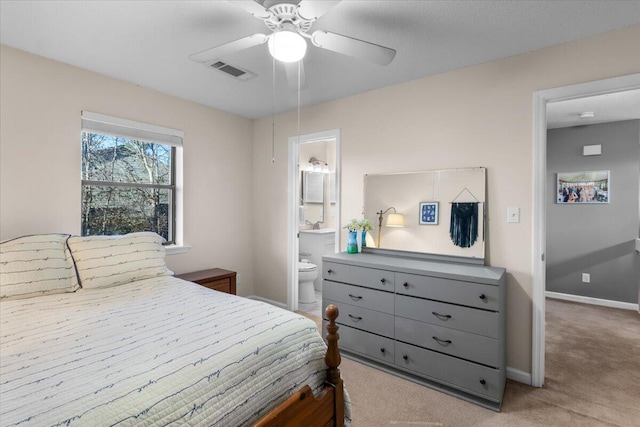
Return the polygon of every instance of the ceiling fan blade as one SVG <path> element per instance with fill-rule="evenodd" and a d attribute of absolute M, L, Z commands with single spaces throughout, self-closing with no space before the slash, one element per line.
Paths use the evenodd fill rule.
<path fill-rule="evenodd" d="M 189 56 L 189 59 L 200 63 L 204 63 L 251 47 L 265 43 L 269 39 L 266 35 L 258 33 L 221 45 L 193 54 Z"/>
<path fill-rule="evenodd" d="M 287 80 L 290 91 L 294 92 L 298 92 L 298 65 L 300 68 L 300 90 L 304 90 L 307 88 L 306 79 L 303 60 L 296 62 L 284 63 L 285 67 L 286 75 Z"/>
<path fill-rule="evenodd" d="M 315 46 L 353 57 L 369 61 L 384 66 L 389 64 L 395 57 L 396 51 L 393 49 L 367 42 L 357 39 L 321 30 L 313 32 L 311 40 Z"/>
<path fill-rule="evenodd" d="M 234 0 L 230 2 L 242 8 L 255 17 L 259 19 L 265 19 L 271 17 L 271 12 L 260 4 L 252 0 Z"/>
<path fill-rule="evenodd" d="M 340 3 L 340 0 L 330 0 L 314 1 L 304 0 L 299 3 L 299 6 L 297 10 L 297 14 L 302 18 L 306 20 L 315 20 L 319 18 L 323 15 L 330 9 L 339 3 Z"/>

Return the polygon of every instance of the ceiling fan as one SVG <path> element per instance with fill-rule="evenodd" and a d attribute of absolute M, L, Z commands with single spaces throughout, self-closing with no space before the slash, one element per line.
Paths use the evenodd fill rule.
<path fill-rule="evenodd" d="M 265 0 L 264 5 L 252 0 L 235 0 L 230 2 L 244 9 L 258 19 L 262 19 L 272 33 L 267 35 L 258 33 L 193 54 L 188 57 L 192 60 L 204 64 L 210 64 L 227 55 L 259 45 L 267 43 L 271 54 L 274 58 L 284 63 L 289 85 L 292 89 L 297 89 L 298 72 L 300 72 L 300 86 L 304 87 L 304 70 L 302 59 L 306 53 L 307 43 L 305 39 L 309 39 L 314 46 L 384 66 L 389 64 L 395 58 L 396 50 L 365 41 L 322 30 L 317 30 L 309 34 L 312 24 L 341 0 L 330 0 L 312 1 L 308 0 L 296 1 L 279 0 L 273 1 Z"/>

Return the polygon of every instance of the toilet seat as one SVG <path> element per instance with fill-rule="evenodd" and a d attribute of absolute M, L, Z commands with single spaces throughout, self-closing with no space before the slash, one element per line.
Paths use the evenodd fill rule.
<path fill-rule="evenodd" d="M 317 270 L 317 266 L 315 264 L 303 262 L 299 262 L 298 265 L 298 271 L 301 272 L 308 272 L 315 271 Z"/>

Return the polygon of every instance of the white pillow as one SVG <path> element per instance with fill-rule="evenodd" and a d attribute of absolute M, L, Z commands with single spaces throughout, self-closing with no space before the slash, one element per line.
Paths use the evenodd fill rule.
<path fill-rule="evenodd" d="M 26 298 L 43 295 L 72 292 L 79 288 L 78 281 L 71 255 L 66 243 L 69 238 L 69 234 L 42 234 L 16 238 L 0 243 L 0 300 Z"/>
<path fill-rule="evenodd" d="M 148 278 L 169 275 L 173 275 L 172 271 L 168 270 L 165 264 L 166 251 L 162 244 L 163 238 L 156 233 L 148 232 L 139 232 L 125 235 L 107 236 L 72 236 L 68 242 L 77 270 L 81 286 L 85 288 L 100 288 L 114 286 Z"/>

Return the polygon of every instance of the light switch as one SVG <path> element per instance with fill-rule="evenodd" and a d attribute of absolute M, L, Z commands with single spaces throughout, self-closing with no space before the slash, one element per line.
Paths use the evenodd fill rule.
<path fill-rule="evenodd" d="M 520 209 L 517 207 L 510 207 L 512 208 L 508 208 L 508 218 L 507 222 L 510 223 L 519 223 L 520 221 Z"/>

